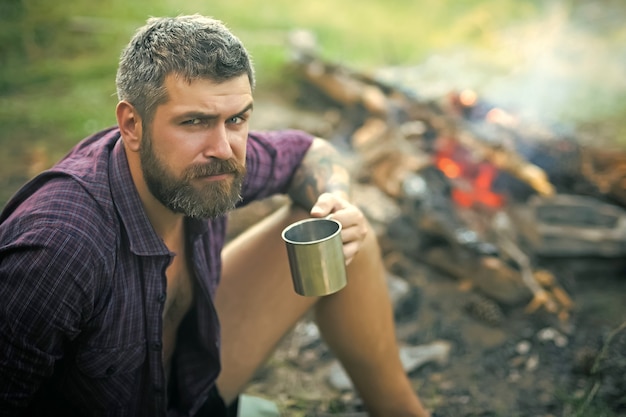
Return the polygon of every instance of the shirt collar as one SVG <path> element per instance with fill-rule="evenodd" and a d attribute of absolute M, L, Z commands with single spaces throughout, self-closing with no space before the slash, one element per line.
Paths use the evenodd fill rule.
<path fill-rule="evenodd" d="M 113 200 L 122 222 L 127 232 L 131 250 L 134 254 L 142 256 L 170 255 L 170 252 L 162 240 L 157 234 L 149 220 L 141 202 L 139 195 L 131 176 L 127 158 L 121 137 L 115 145 L 110 156 L 109 174 L 110 184 Z"/>

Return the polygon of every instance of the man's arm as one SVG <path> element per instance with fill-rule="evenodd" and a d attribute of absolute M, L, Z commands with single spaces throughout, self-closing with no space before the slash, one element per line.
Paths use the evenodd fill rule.
<path fill-rule="evenodd" d="M 94 233 L 73 217 L 74 207 L 70 205 L 63 206 L 66 210 L 59 209 L 59 193 L 56 199 L 47 197 L 56 194 L 44 194 L 37 204 L 31 199 L 32 210 L 20 210 L 0 224 L 0 325 L 0 415 L 10 415 L 27 406 L 44 380 L 51 376 L 56 362 L 63 356 L 65 344 L 80 333 L 81 324 L 93 309 L 94 291 L 90 277 L 98 271 L 93 260 L 101 258 L 96 251 L 89 250 L 98 246 L 85 244 L 89 240 L 80 238 Z M 69 189 L 71 183 L 56 182 L 47 187 Z M 66 220 L 67 227 L 62 227 L 62 219 Z M 92 227 L 102 227 L 101 223 Z"/>
<path fill-rule="evenodd" d="M 300 166 L 296 171 L 288 190 L 288 194 L 294 203 L 310 211 L 311 217 L 324 217 L 329 215 L 342 224 L 342 238 L 346 263 L 349 264 L 360 249 L 368 232 L 368 226 L 365 217 L 359 208 L 350 202 L 350 175 L 340 155 L 334 147 L 323 139 L 315 138 L 311 146 L 305 155 Z"/>
<path fill-rule="evenodd" d="M 50 227 L 26 231 L 15 239 L 4 239 L 0 251 L 0 302 L 0 415 L 10 415 L 27 406 L 44 380 L 52 375 L 55 363 L 64 355 L 63 347 L 67 341 L 76 337 L 80 331 L 79 325 L 85 312 L 85 298 L 89 298 L 90 290 L 75 280 L 76 276 L 87 277 L 94 269 L 90 261 L 94 255 L 84 252 L 66 232 Z"/>
<path fill-rule="evenodd" d="M 308 210 L 312 209 L 321 194 L 326 193 L 331 193 L 346 200 L 350 199 L 350 175 L 343 162 L 341 156 L 333 146 L 325 140 L 316 137 L 307 152 L 300 166 L 295 173 L 289 189 L 288 194 L 293 202 Z"/>

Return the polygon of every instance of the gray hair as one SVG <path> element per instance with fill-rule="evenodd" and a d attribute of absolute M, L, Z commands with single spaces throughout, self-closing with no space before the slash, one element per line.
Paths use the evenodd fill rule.
<path fill-rule="evenodd" d="M 230 32 L 222 22 L 214 19 L 196 14 L 187 16 L 152 18 L 148 19 L 146 25 L 139 28 L 121 54 L 116 80 L 118 99 L 127 101 L 135 107 L 145 123 L 151 121 L 158 105 L 167 101 L 168 97 L 164 85 L 165 77 L 174 73 L 189 82 L 202 77 L 220 83 L 247 73 L 251 87 L 254 87 L 254 71 L 250 56 L 240 40 Z"/>

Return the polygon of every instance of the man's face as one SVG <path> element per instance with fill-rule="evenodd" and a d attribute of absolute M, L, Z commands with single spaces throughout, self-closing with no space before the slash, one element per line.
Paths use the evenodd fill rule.
<path fill-rule="evenodd" d="M 252 95 L 247 75 L 218 84 L 208 80 L 197 80 L 189 84 L 175 76 L 169 76 L 165 83 L 168 93 L 169 100 L 158 107 L 151 125 L 144 128 L 140 153 L 143 175 L 149 190 L 159 202 L 174 212 L 197 218 L 214 218 L 232 209 L 240 198 L 240 192 L 245 174 L 245 162 L 248 121 L 252 112 Z"/>

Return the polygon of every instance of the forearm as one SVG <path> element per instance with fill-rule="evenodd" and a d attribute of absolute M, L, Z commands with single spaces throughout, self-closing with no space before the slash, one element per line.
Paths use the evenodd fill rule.
<path fill-rule="evenodd" d="M 349 201 L 350 193 L 350 175 L 338 151 L 324 139 L 316 138 L 306 154 L 301 165 L 295 173 L 289 189 L 288 194 L 293 202 L 308 210 L 312 208 L 320 195 L 324 193 L 333 193 Z"/>

